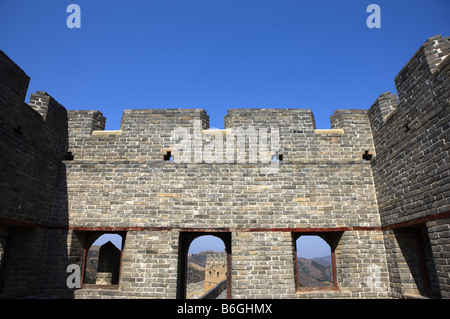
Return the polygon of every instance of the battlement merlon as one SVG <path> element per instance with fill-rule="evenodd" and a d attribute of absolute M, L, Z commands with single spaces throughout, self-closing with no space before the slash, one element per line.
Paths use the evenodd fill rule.
<path fill-rule="evenodd" d="M 9 105 L 14 105 L 20 103 L 24 103 L 28 89 L 30 78 L 23 70 L 2 51 L 0 49 L 0 104 Z"/>
<path fill-rule="evenodd" d="M 100 111 L 94 110 L 84 110 L 78 111 L 68 110 L 68 128 L 70 136 L 85 135 L 91 135 L 93 131 L 104 130 L 105 128 L 106 119 Z"/>
<path fill-rule="evenodd" d="M 37 146 L 48 155 L 57 158 L 65 146 L 62 142 L 67 131 L 67 116 L 66 109 L 45 92 L 38 91 L 37 93 L 31 95 L 29 105 L 25 101 L 30 80 L 30 77 L 7 56 L 4 52 L 0 50 L 0 125 L 7 136 L 14 132 L 13 136 L 18 137 L 23 141 Z"/>
<path fill-rule="evenodd" d="M 367 115 L 367 110 L 359 109 L 339 109 L 333 112 L 335 113 L 330 117 L 331 129 L 342 129 L 345 133 L 350 135 L 355 134 L 355 135 L 368 134 L 370 135 L 370 124 L 369 119 Z"/>
<path fill-rule="evenodd" d="M 393 115 L 399 104 L 397 95 L 390 92 L 383 92 L 377 99 L 369 109 L 368 113 L 370 121 L 370 125 L 375 129 L 375 132 L 381 130 L 388 118 Z"/>
<path fill-rule="evenodd" d="M 171 132 L 173 129 L 182 127 L 192 129 L 194 128 L 194 120 L 200 120 L 202 129 L 209 129 L 209 117 L 204 109 L 130 109 L 123 112 L 121 123 L 121 130 L 124 132 L 129 131 L 140 132 L 147 131 L 154 132 L 152 131 Z"/>
<path fill-rule="evenodd" d="M 323 133 L 342 130 L 347 134 L 358 134 L 365 130 L 369 130 L 369 123 L 366 110 L 352 109 L 344 109 L 335 111 L 330 118 L 331 130 L 317 130 L 316 128 L 314 115 L 312 109 L 230 109 L 225 117 L 225 129 L 253 127 L 255 128 L 266 127 L 273 127 L 279 129 L 282 136 L 284 132 L 311 134 L 324 132 Z"/>
<path fill-rule="evenodd" d="M 18 115 L 17 113 L 22 111 L 13 110 L 11 106 L 16 105 L 23 106 L 24 112 L 32 113 L 26 106 L 25 100 L 30 80 L 30 77 L 7 56 L 4 52 L 0 50 L 0 104 L 5 106 L 0 114 L 3 120 L 14 120 Z M 30 95 L 30 100 L 28 105 L 37 112 L 48 126 L 55 124 L 55 117 L 63 118 L 60 122 L 64 122 L 64 117 L 67 110 L 62 106 L 46 92 L 38 91 Z M 28 116 L 39 120 L 36 114 L 29 114 Z M 55 128 L 58 130 L 61 128 Z"/>
<path fill-rule="evenodd" d="M 420 94 L 420 90 L 414 89 L 427 80 L 432 74 L 436 72 L 440 65 L 450 54 L 450 37 L 443 37 L 439 34 L 426 40 L 418 50 L 411 58 L 394 79 L 398 94 L 401 102 L 407 103 L 409 101 L 417 98 Z"/>
<path fill-rule="evenodd" d="M 297 133 L 313 133 L 315 129 L 315 121 L 313 113 L 311 109 L 274 109 L 253 108 L 251 109 L 229 109 L 225 117 L 225 129 L 253 127 L 257 129 L 263 127 L 267 128 L 270 127 L 278 128 L 280 132 L 287 131 L 291 131 Z"/>
<path fill-rule="evenodd" d="M 225 253 L 217 253 L 215 254 L 208 254 L 206 258 L 206 265 L 218 264 L 223 265 L 221 264 L 226 264 L 226 259 L 227 257 Z"/>
<path fill-rule="evenodd" d="M 443 80 L 438 78 L 446 77 L 448 73 L 445 66 L 449 63 L 450 55 L 450 37 L 442 38 L 442 35 L 437 35 L 426 40 L 426 41 L 411 58 L 407 64 L 402 69 L 395 78 L 395 84 L 398 92 L 398 96 L 389 92 L 382 93 L 368 110 L 371 125 L 374 135 L 378 134 L 383 128 L 388 120 L 392 120 L 397 117 L 402 117 L 402 122 L 407 121 L 406 117 L 412 110 L 404 109 L 416 101 L 421 101 L 432 83 L 436 81 L 443 83 L 440 87 L 443 91 L 439 94 L 444 97 L 447 88 Z M 427 103 L 418 103 L 416 107 L 423 108 L 427 108 Z"/>

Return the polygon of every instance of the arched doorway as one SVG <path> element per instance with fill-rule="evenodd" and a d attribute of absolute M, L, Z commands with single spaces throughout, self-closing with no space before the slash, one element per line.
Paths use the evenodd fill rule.
<path fill-rule="evenodd" d="M 125 234 L 121 233 L 92 232 L 86 234 L 85 245 L 83 276 L 83 285 L 93 285 L 114 286 L 119 284 L 122 251 Z"/>
<path fill-rule="evenodd" d="M 189 297 L 216 298 L 214 288 L 219 284 L 223 285 L 217 289 L 226 287 L 226 299 L 231 298 L 231 233 L 219 232 L 181 232 L 179 240 L 179 258 L 178 275 L 177 298 L 184 299 L 188 299 Z M 197 283 L 203 279 L 203 283 L 197 285 L 197 293 L 192 293 L 191 281 L 195 271 L 197 272 Z M 203 295 L 199 292 L 203 286 Z M 198 270 L 192 270 L 195 266 Z M 203 275 L 198 274 L 204 271 Z"/>

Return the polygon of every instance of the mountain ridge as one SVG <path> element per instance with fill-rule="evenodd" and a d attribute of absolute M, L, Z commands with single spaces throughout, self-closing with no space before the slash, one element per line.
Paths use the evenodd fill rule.
<path fill-rule="evenodd" d="M 332 267 L 331 255 L 326 256 L 310 258 L 297 257 L 297 265 L 299 284 L 300 287 L 326 287 L 334 285 Z M 188 255 L 188 260 L 187 283 L 195 283 L 204 281 L 204 268 L 206 265 L 206 261 L 207 255 L 221 253 L 213 250 L 206 250 L 194 254 L 194 253 Z"/>
<path fill-rule="evenodd" d="M 297 264 L 299 287 L 326 287 L 334 285 L 332 268 L 331 255 L 330 256 L 316 257 L 309 259 L 298 257 L 297 260 Z"/>

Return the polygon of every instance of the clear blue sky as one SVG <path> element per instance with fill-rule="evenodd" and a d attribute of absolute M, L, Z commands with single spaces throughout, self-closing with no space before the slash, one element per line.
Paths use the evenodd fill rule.
<path fill-rule="evenodd" d="M 331 251 L 328 244 L 318 236 L 301 236 L 296 242 L 298 256 L 304 258 L 322 257 L 331 255 Z M 197 238 L 192 242 L 187 253 L 198 253 L 202 251 L 212 250 L 219 252 L 225 252 L 225 245 L 222 240 L 215 236 L 206 235 Z M 120 236 L 116 234 L 112 235 L 108 234 L 104 234 L 95 241 L 93 245 L 102 245 L 109 241 L 116 245 L 120 249 L 122 240 Z"/>
<path fill-rule="evenodd" d="M 296 241 L 298 257 L 307 258 L 322 257 L 331 255 L 331 251 L 330 247 L 324 240 L 317 236 L 301 236 Z M 214 250 L 220 252 L 225 252 L 225 246 L 222 240 L 214 236 L 207 235 L 200 237 L 196 238 L 190 245 L 188 253 L 196 253 L 207 250 Z"/>
<path fill-rule="evenodd" d="M 215 236 L 207 235 L 196 238 L 197 239 L 193 240 L 189 248 L 188 253 L 196 253 L 207 250 L 213 250 L 219 252 L 224 252 L 225 250 L 225 245 L 223 241 L 219 238 Z"/>
<path fill-rule="evenodd" d="M 349 108 L 367 109 L 383 91 L 396 91 L 393 79 L 425 40 L 437 34 L 450 37 L 450 0 L 310 0 L 147 0 L 0 0 L 0 48 L 31 77 L 29 92 L 46 91 L 68 109 L 93 109 L 102 111 L 107 118 L 106 129 L 119 129 L 123 110 L 134 108 L 204 108 L 210 116 L 210 126 L 222 128 L 224 116 L 229 108 L 308 108 L 313 110 L 317 128 L 329 128 L 329 117 L 336 109 Z M 81 7 L 81 29 L 68 29 L 66 7 L 73 2 Z M 366 7 L 373 2 L 381 7 L 381 29 L 368 29 Z"/>
<path fill-rule="evenodd" d="M 314 112 L 318 128 L 329 128 L 329 115 L 339 108 L 368 108 L 383 91 L 396 91 L 393 79 L 404 65 L 426 39 L 437 34 L 450 35 L 450 0 L 369 0 L 313 0 L 168 0 L 148 1 L 126 0 L 0 0 L 0 48 L 21 67 L 31 78 L 29 93 L 39 90 L 46 91 L 68 109 L 99 109 L 107 118 L 106 129 L 119 129 L 122 110 L 133 108 L 205 108 L 211 119 L 211 127 L 223 128 L 223 118 L 229 108 L 286 108 L 310 108 Z M 81 7 L 81 29 L 70 29 L 66 26 L 67 6 L 73 2 Z M 368 29 L 366 7 L 374 2 L 381 7 L 381 29 Z"/>

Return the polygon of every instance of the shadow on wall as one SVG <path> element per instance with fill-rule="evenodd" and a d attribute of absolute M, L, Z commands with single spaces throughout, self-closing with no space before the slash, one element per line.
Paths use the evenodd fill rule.
<path fill-rule="evenodd" d="M 397 256 L 397 269 L 392 273 L 397 273 L 400 278 L 401 288 L 404 294 L 418 294 L 429 297 L 435 297 L 440 298 L 438 277 L 435 266 L 430 243 L 427 232 L 427 228 L 425 227 L 404 228 L 400 228 L 393 231 L 396 241 L 401 252 L 401 256 Z"/>
<path fill-rule="evenodd" d="M 31 298 L 52 297 L 72 298 L 74 293 L 66 288 L 67 266 L 73 261 L 69 260 L 68 247 L 68 219 L 66 173 L 63 157 L 67 153 L 68 135 L 67 110 L 46 93 L 40 91 L 31 95 L 29 104 L 24 103 L 30 79 L 7 55 L 0 51 L 0 218 L 0 297 L 7 298 L 27 297 Z"/>

